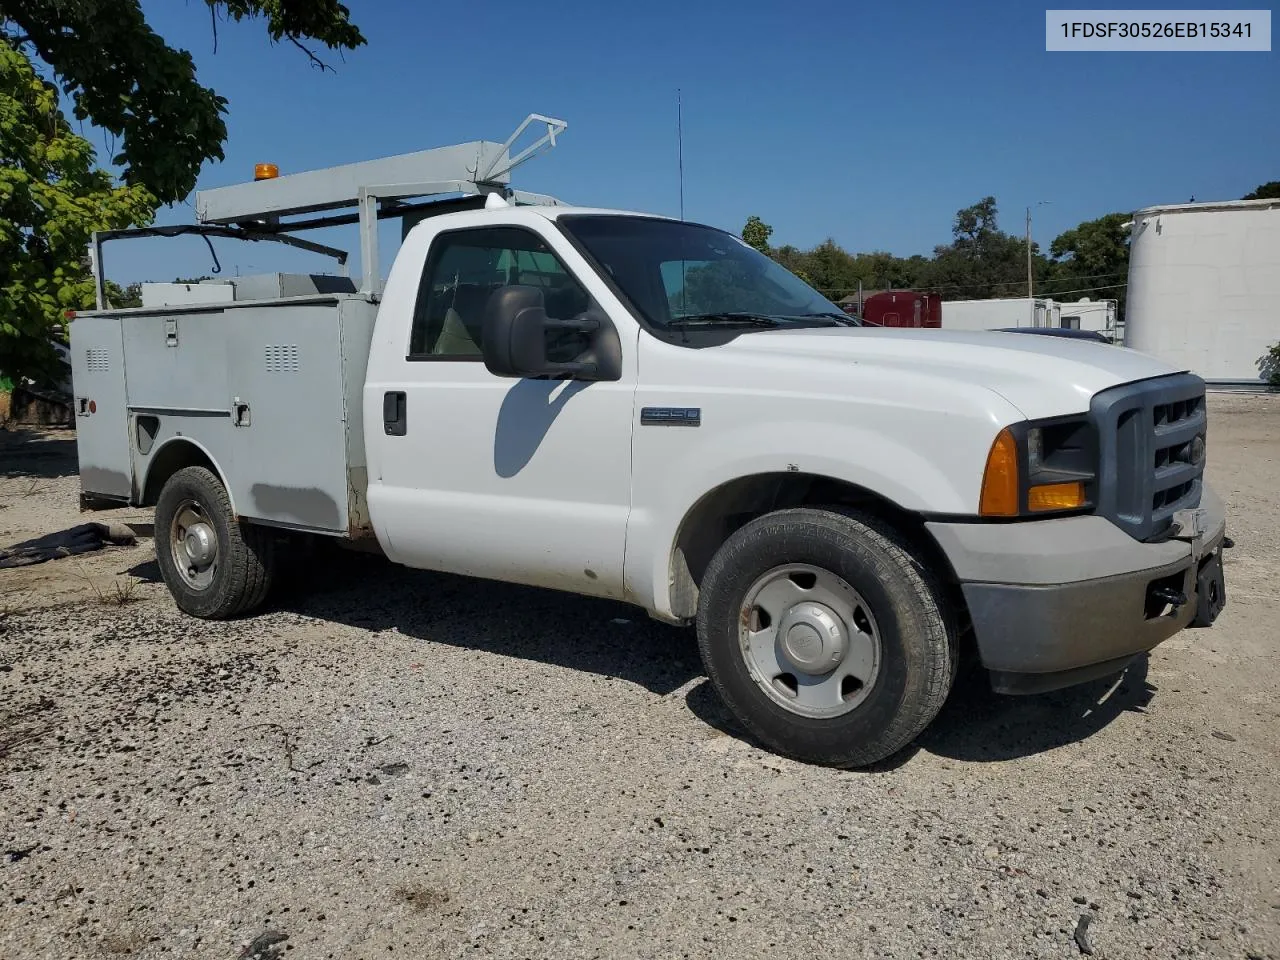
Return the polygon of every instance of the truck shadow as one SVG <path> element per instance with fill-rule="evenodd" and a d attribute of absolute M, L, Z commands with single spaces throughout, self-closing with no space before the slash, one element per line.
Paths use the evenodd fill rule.
<path fill-rule="evenodd" d="M 56 478 L 75 475 L 77 471 L 76 441 L 74 430 L 43 428 L 27 429 L 0 428 L 0 478 Z"/>
<path fill-rule="evenodd" d="M 703 676 L 693 631 L 661 625 L 630 605 L 538 589 L 407 569 L 378 558 L 325 549 L 319 563 L 289 563 L 284 568 L 296 572 L 278 591 L 273 608 L 371 631 L 394 629 L 407 637 L 621 679 L 663 696 Z M 1158 689 L 1147 680 L 1149 658 L 1143 654 L 1121 674 L 1047 694 L 1013 697 L 992 693 L 985 672 L 967 657 L 939 716 L 914 744 L 869 770 L 883 773 L 903 766 L 920 751 L 964 762 L 1005 761 L 1034 755 L 1090 738 L 1125 712 L 1143 712 Z M 704 678 L 684 696 L 690 712 L 706 724 L 753 746 L 760 746 L 730 715 Z M 147 582 L 161 582 L 158 566 L 151 559 L 128 572 Z"/>
<path fill-rule="evenodd" d="M 408 569 L 376 557 L 352 555 L 335 550 L 326 552 L 322 562 L 306 564 L 306 575 L 284 585 L 273 607 L 370 631 L 396 629 L 402 636 L 623 679 L 661 696 L 672 692 L 702 673 L 693 632 L 660 624 L 635 607 L 612 601 L 585 598 L 565 593 Z"/>
<path fill-rule="evenodd" d="M 1009 760 L 1040 753 L 1090 738 L 1126 712 L 1143 713 L 1158 689 L 1148 681 L 1149 657 L 1145 653 L 1133 661 L 1123 673 L 1054 692 L 1028 696 L 997 695 L 991 691 L 984 671 L 976 669 L 963 670 L 937 719 L 916 742 L 918 747 L 933 754 L 961 761 L 982 762 Z"/>
<path fill-rule="evenodd" d="M 1148 656 L 1144 654 L 1133 662 L 1122 674 L 1050 693 L 1030 696 L 1005 696 L 992 693 L 984 671 L 975 665 L 963 667 L 939 716 L 912 745 L 871 768 L 867 772 L 887 772 L 905 765 L 920 751 L 955 760 L 969 762 L 1005 761 L 1030 756 L 1087 739 L 1126 712 L 1143 712 L 1158 689 L 1147 681 Z M 735 738 L 759 746 L 723 708 L 707 680 L 691 689 L 685 700 L 691 711 L 708 724 Z"/>
<path fill-rule="evenodd" d="M 494 469 L 498 476 L 505 478 L 514 477 L 528 465 L 552 424 L 570 399 L 589 385 L 584 381 L 568 381 L 520 379 L 505 394 L 497 419 L 494 444 Z"/>

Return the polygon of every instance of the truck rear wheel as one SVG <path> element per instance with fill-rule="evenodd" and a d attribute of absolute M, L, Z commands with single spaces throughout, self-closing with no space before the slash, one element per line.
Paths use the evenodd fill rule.
<path fill-rule="evenodd" d="M 235 518 L 227 492 L 216 475 L 206 467 L 194 466 L 175 471 L 161 490 L 155 512 L 155 538 L 157 561 L 166 584 L 178 607 L 190 615 L 206 619 L 226 619 L 259 607 L 268 593 L 274 570 L 274 540 L 268 530 L 240 522 Z"/>
<path fill-rule="evenodd" d="M 709 679 L 728 708 L 747 730 L 769 749 L 805 762 L 840 767 L 864 767 L 894 754 L 912 741 L 936 716 L 949 692 L 956 665 L 956 635 L 937 583 L 894 530 L 868 515 L 831 509 L 798 508 L 774 512 L 749 522 L 730 536 L 710 562 L 701 585 L 697 622 L 699 647 Z"/>

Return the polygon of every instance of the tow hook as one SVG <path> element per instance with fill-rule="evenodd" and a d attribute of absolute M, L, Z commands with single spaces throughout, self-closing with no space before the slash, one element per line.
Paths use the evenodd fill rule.
<path fill-rule="evenodd" d="M 1184 591 L 1171 586 L 1166 585 L 1153 587 L 1151 591 L 1151 596 L 1162 603 L 1167 604 L 1175 608 L 1177 608 L 1187 603 L 1188 599 Z"/>

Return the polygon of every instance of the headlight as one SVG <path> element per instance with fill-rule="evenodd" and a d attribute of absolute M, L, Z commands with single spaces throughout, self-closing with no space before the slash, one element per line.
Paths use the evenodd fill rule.
<path fill-rule="evenodd" d="M 1043 427 L 1033 427 L 1028 430 L 1026 436 L 1028 470 L 1033 473 L 1039 469 L 1043 455 Z"/>
<path fill-rule="evenodd" d="M 1098 449 L 1096 432 L 1086 417 L 1076 416 L 1018 423 L 1004 429 L 996 437 L 989 452 L 980 493 L 979 514 L 988 517 L 1013 517 L 1083 511 L 1092 508 L 1096 490 Z"/>

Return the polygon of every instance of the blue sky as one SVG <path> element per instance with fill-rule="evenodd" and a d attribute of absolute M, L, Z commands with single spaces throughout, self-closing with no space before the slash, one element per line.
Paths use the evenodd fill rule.
<path fill-rule="evenodd" d="M 250 180 L 254 162 L 271 160 L 285 173 L 475 139 L 502 140 L 529 111 L 569 121 L 560 147 L 517 171 L 516 185 L 578 203 L 676 214 L 678 207 L 675 97 L 683 89 L 685 216 L 737 231 L 751 213 L 774 226 L 773 242 L 810 246 L 830 236 L 849 249 L 921 254 L 948 240 L 954 211 L 989 194 L 998 198 L 1004 228 L 1021 233 L 1024 206 L 1037 203 L 1033 236 L 1042 245 L 1081 220 L 1158 203 L 1235 198 L 1280 174 L 1280 64 L 1277 53 L 1045 53 L 1044 7 L 1025 3 L 676 2 L 653 0 L 637 4 L 583 2 L 448 4 L 399 0 L 346 0 L 369 43 L 344 59 L 326 54 L 337 73 L 318 72 L 289 44 L 272 47 L 260 23 L 219 24 L 217 53 L 204 3 L 143 0 L 150 23 L 171 43 L 192 51 L 201 80 L 229 99 L 227 159 L 202 171 L 202 188 Z M 200 240 L 139 241 L 108 248 L 108 275 L 122 282 L 207 272 L 209 258 Z M 320 265 L 223 240 L 218 246 L 228 273 Z M 162 222 L 191 221 L 193 209 L 183 206 L 161 213 Z"/>

